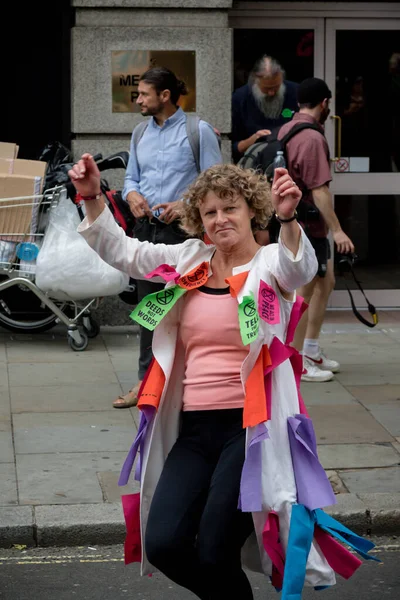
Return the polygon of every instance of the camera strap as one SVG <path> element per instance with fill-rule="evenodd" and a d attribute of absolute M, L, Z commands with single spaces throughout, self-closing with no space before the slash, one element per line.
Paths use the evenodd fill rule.
<path fill-rule="evenodd" d="M 357 309 L 354 301 L 352 293 L 349 287 L 347 282 L 345 273 L 341 271 L 346 288 L 349 294 L 351 304 L 353 312 L 357 319 L 362 323 L 368 327 L 372 328 L 376 326 L 379 321 L 377 312 L 375 306 L 371 304 L 366 296 L 364 291 L 360 282 L 357 278 L 354 271 L 353 267 L 350 261 L 347 262 L 348 266 L 350 270 L 356 284 L 364 297 L 367 304 L 368 310 L 371 315 L 372 319 L 372 323 L 363 317 Z"/>

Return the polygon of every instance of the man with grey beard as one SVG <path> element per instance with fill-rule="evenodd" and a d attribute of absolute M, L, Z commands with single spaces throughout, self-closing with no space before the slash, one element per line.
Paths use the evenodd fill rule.
<path fill-rule="evenodd" d="M 281 65 L 270 56 L 264 55 L 254 65 L 247 84 L 235 90 L 232 100 L 232 131 L 233 153 L 234 158 L 237 162 L 248 148 L 260 138 L 270 133 L 291 120 L 294 113 L 298 111 L 297 96 L 298 84 L 285 80 L 285 73 Z"/>

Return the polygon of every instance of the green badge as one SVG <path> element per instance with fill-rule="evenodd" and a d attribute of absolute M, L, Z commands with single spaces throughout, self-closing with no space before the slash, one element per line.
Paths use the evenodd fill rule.
<path fill-rule="evenodd" d="M 286 108 L 282 111 L 281 115 L 285 118 L 291 118 L 293 114 L 293 111 L 288 108 Z"/>
<path fill-rule="evenodd" d="M 136 307 L 129 317 L 152 332 L 155 328 L 175 304 L 180 297 L 187 292 L 187 290 L 177 285 L 175 285 L 155 293 L 147 295 Z"/>
<path fill-rule="evenodd" d="M 257 338 L 259 327 L 259 316 L 253 294 L 250 296 L 245 296 L 240 304 L 238 308 L 240 331 L 243 344 L 248 345 Z"/>

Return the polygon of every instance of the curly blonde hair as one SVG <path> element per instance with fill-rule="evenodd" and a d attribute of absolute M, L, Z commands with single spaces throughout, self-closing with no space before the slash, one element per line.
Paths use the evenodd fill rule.
<path fill-rule="evenodd" d="M 245 169 L 232 164 L 218 164 L 201 173 L 195 181 L 188 189 L 183 197 L 184 202 L 180 215 L 182 228 L 189 234 L 193 236 L 201 237 L 204 231 L 199 208 L 208 192 L 212 190 L 219 198 L 229 200 L 239 195 L 244 199 L 255 214 L 252 223 L 252 229 L 265 229 L 273 213 L 271 198 L 270 186 L 265 176 L 251 169 Z"/>

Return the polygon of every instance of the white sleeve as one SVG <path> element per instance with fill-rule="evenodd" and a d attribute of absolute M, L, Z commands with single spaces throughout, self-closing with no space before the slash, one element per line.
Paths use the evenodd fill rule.
<path fill-rule="evenodd" d="M 82 221 L 77 230 L 104 261 L 110 265 L 136 279 L 144 279 L 145 275 L 152 271 L 162 264 L 176 266 L 179 254 L 185 251 L 183 247 L 194 240 L 189 240 L 181 244 L 174 245 L 158 244 L 153 244 L 149 242 L 140 242 L 136 239 L 126 236 L 125 232 L 115 221 L 109 209 L 106 205 L 104 210 L 90 226 L 86 218 Z"/>
<path fill-rule="evenodd" d="M 292 292 L 310 282 L 316 275 L 318 268 L 318 263 L 314 249 L 300 225 L 299 226 L 301 233 L 299 248 L 296 256 L 284 245 L 280 234 L 278 244 L 273 244 L 266 246 L 267 262 L 267 268 L 272 273 L 281 289 L 288 292 Z"/>

